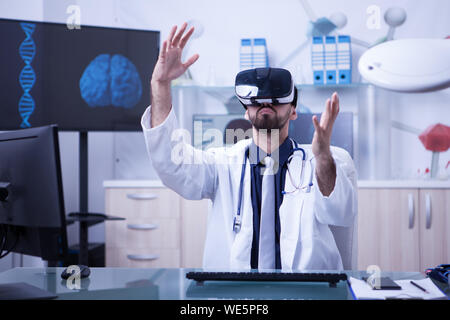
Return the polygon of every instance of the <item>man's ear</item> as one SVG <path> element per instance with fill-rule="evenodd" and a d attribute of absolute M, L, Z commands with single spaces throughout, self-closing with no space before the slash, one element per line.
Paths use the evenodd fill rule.
<path fill-rule="evenodd" d="M 293 120 L 297 119 L 298 115 L 296 111 L 296 108 L 293 106 L 292 106 L 290 118 L 288 119 Z"/>
<path fill-rule="evenodd" d="M 248 113 L 249 112 L 248 109 L 248 107 L 245 112 L 245 119 L 249 121 L 250 121 L 250 119 Z"/>

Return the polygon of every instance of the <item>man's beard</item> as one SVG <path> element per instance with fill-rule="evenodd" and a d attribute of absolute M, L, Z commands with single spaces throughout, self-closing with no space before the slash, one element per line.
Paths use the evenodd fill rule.
<path fill-rule="evenodd" d="M 258 114 L 263 108 L 262 108 L 257 111 L 254 117 L 250 117 L 250 121 L 254 127 L 258 130 L 265 129 L 270 133 L 271 130 L 279 130 L 284 127 L 286 123 L 289 119 L 289 112 L 284 116 L 277 113 L 274 108 L 268 107 L 263 107 L 266 108 L 270 108 L 275 113 L 274 115 L 268 114 L 263 114 L 262 116 L 258 116 Z"/>

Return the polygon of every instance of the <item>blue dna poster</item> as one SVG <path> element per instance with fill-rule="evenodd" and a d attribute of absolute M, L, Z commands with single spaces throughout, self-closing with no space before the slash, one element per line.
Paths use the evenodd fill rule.
<path fill-rule="evenodd" d="M 70 29 L 64 24 L 0 19 L 0 87 L 0 130 L 19 129 L 51 124 L 58 124 L 61 130 L 72 130 L 131 131 L 140 130 L 140 118 L 144 110 L 150 103 L 150 78 L 159 53 L 159 31 L 153 31 L 84 26 L 79 29 Z"/>

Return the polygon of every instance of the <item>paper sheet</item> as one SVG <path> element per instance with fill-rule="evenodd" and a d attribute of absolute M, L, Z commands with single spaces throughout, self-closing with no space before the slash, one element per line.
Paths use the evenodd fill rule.
<path fill-rule="evenodd" d="M 356 299 L 385 299 L 389 298 L 408 299 L 447 299 L 447 296 L 433 283 L 431 279 L 427 278 L 420 280 L 413 280 L 417 284 L 428 291 L 428 293 L 424 292 L 410 283 L 411 280 L 398 280 L 394 281 L 403 289 L 399 290 L 374 290 L 363 280 L 350 277 L 349 280 L 351 287 Z"/>

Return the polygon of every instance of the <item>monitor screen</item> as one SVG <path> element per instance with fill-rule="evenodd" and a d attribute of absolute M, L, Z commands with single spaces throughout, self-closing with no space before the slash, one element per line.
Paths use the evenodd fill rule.
<path fill-rule="evenodd" d="M 353 112 L 339 112 L 339 113 L 334 123 L 331 139 L 331 145 L 345 149 L 353 159 L 354 156 L 353 139 Z M 313 115 L 317 115 L 319 122 L 320 120 L 321 114 L 317 113 L 316 114 L 310 113 L 302 113 L 298 115 L 297 119 L 291 122 L 289 129 L 289 136 L 299 143 L 302 144 L 311 144 L 315 130 L 312 120 Z"/>
<path fill-rule="evenodd" d="M 34 128 L 4 132 L 0 133 L 0 244 L 0 251 L 9 251 L 41 257 L 46 260 L 61 260 L 67 252 L 67 243 L 66 226 L 58 134 L 57 126 L 46 126 Z"/>
<path fill-rule="evenodd" d="M 79 131 L 141 131 L 140 119 L 145 109 L 150 103 L 150 78 L 159 53 L 159 31 L 150 31 L 86 26 L 70 29 L 66 24 L 0 19 L 0 85 L 1 89 L 0 94 L 0 130 L 7 130 L 57 124 L 60 130 Z"/>

